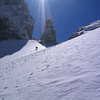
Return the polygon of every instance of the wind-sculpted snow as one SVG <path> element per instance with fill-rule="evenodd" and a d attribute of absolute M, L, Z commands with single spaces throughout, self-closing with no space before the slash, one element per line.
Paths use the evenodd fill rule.
<path fill-rule="evenodd" d="M 0 100 L 100 100 L 100 28 L 93 30 L 88 32 L 88 33 L 74 39 L 73 39 L 61 44 L 50 48 L 35 52 L 31 52 L 26 55 L 23 53 L 23 55 L 16 58 L 15 56 L 16 54 L 10 55 L 12 56 L 5 57 L 0 60 Z M 19 52 L 20 55 L 21 50 L 17 53 L 17 57 Z M 14 56 L 14 59 L 10 59 L 13 58 Z"/>

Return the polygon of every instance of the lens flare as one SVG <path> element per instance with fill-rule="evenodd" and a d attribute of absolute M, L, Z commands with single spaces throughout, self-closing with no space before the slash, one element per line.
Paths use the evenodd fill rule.
<path fill-rule="evenodd" d="M 30 12 L 33 17 L 35 20 L 35 24 L 34 31 L 35 31 L 34 35 L 36 36 L 40 36 L 44 29 L 44 26 L 46 19 L 51 19 L 52 18 L 51 14 L 52 15 L 49 7 L 51 6 L 49 4 L 50 0 L 24 0 L 28 3 L 30 11 Z M 41 30 L 41 34 L 40 32 Z"/>
<path fill-rule="evenodd" d="M 42 26 L 42 32 L 44 30 L 44 26 L 46 19 L 52 18 L 51 17 L 51 15 L 48 3 L 49 0 L 39 0 L 39 14 L 41 17 L 40 18 Z"/>
<path fill-rule="evenodd" d="M 39 7 L 41 19 L 42 23 L 41 21 L 42 25 L 42 32 L 43 30 L 44 25 L 46 18 L 46 4 L 45 0 L 39 0 Z"/>

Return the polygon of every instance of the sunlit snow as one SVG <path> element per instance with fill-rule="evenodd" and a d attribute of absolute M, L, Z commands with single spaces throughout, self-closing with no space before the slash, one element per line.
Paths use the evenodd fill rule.
<path fill-rule="evenodd" d="M 32 47 L 30 47 L 31 43 L 35 45 L 38 43 L 29 41 L 28 44 L 19 51 L 16 53 L 5 57 L 0 59 L 0 100 L 100 100 L 100 28 L 98 28 L 92 31 L 89 31 L 85 34 L 74 39 L 68 41 L 56 46 L 41 50 L 41 51 L 34 52 Z M 28 50 L 33 50 L 29 53 Z M 27 50 L 28 54 L 26 55 L 25 51 L 26 52 Z"/>

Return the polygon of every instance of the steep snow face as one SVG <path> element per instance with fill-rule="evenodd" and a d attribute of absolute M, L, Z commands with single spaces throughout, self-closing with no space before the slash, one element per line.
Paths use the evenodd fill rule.
<path fill-rule="evenodd" d="M 90 31 L 83 35 L 74 39 L 68 41 L 59 45 L 47 49 L 34 53 L 34 52 L 27 55 L 24 55 L 18 58 L 14 59 L 10 59 L 9 60 L 10 56 L 0 60 L 0 100 L 100 100 L 100 28 Z M 19 52 L 25 52 L 23 48 L 23 50 Z"/>
<path fill-rule="evenodd" d="M 76 32 L 69 38 L 71 39 L 86 33 L 89 31 L 93 30 L 100 27 L 100 20 L 97 21 L 92 23 L 86 26 L 84 26 L 78 29 L 77 32 Z"/>

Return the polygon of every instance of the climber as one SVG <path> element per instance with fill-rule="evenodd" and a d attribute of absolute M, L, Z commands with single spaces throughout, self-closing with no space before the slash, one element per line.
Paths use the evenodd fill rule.
<path fill-rule="evenodd" d="M 36 45 L 35 51 L 39 50 L 38 49 L 38 47 Z"/>

